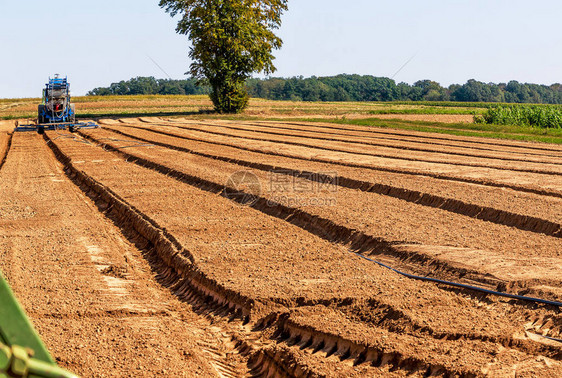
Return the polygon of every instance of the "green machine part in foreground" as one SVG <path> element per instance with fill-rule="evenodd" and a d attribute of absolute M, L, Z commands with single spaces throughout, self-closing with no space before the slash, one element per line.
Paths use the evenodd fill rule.
<path fill-rule="evenodd" d="M 31 323 L 16 299 L 10 287 L 0 272 L 0 378 L 9 377 L 22 377 L 69 378 L 77 376 L 58 367 L 34 329 Z"/>

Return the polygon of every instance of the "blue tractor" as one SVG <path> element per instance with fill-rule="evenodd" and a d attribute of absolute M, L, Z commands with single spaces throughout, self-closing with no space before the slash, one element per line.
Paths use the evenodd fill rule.
<path fill-rule="evenodd" d="M 57 74 L 54 78 L 50 78 L 43 91 L 42 102 L 38 107 L 38 118 L 36 124 L 20 125 L 16 126 L 16 131 L 37 131 L 42 134 L 45 130 L 55 130 L 60 129 L 72 131 L 81 128 L 97 128 L 99 126 L 93 122 L 88 122 L 76 123 L 75 105 L 71 103 L 70 86 L 66 77 L 62 78 Z"/>

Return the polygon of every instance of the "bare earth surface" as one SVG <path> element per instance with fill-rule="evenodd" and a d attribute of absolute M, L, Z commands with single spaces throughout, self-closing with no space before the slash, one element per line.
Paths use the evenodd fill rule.
<path fill-rule="evenodd" d="M 413 280 L 361 257 L 367 257 L 408 273 L 466 284 L 492 290 L 562 302 L 562 150 L 559 146 L 316 123 L 132 118 L 100 121 L 101 129 L 71 133 L 63 132 L 0 134 L 0 268 L 59 364 L 83 376 L 208 376 L 231 377 L 260 376 L 430 376 L 557 377 L 562 375 L 562 316 L 558 306 L 511 299 L 432 282 Z"/>

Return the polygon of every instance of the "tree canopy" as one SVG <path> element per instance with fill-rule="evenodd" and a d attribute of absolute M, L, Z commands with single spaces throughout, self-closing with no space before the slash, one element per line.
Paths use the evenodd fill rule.
<path fill-rule="evenodd" d="M 108 87 L 98 87 L 88 92 L 87 95 L 95 95 L 99 96 L 110 95 L 185 95 L 208 94 L 210 88 L 203 86 L 198 86 L 195 79 L 178 80 L 164 79 L 156 79 L 153 77 L 137 77 L 126 81 L 121 81 L 117 83 L 113 83 Z"/>
<path fill-rule="evenodd" d="M 556 84 L 551 85 L 525 84 L 514 81 L 499 84 L 487 83 L 471 80 L 462 85 L 454 84 L 448 87 L 442 87 L 438 82 L 427 80 L 419 80 L 412 85 L 405 83 L 398 83 L 388 78 L 354 75 L 336 75 L 338 76 L 302 78 L 304 77 L 259 79 L 251 78 L 246 80 L 247 91 L 254 97 L 276 100 L 331 101 L 448 101 L 562 104 L 562 85 Z M 196 94 L 209 93 L 211 89 L 205 86 L 195 87 L 196 79 L 178 80 L 159 80 L 151 78 L 137 78 L 112 84 L 107 88 L 97 88 L 89 92 L 90 95 L 172 94 Z"/>
<path fill-rule="evenodd" d="M 249 79 L 247 85 L 251 96 L 275 100 L 334 101 L 444 101 L 477 102 L 533 103 L 556 104 L 562 104 L 562 88 L 561 84 L 544 85 L 521 83 L 514 81 L 504 84 L 486 83 L 470 79 L 466 84 L 455 84 L 445 87 L 434 81 L 428 80 L 419 80 L 412 85 L 405 83 L 397 83 L 392 79 L 381 77 L 342 74 L 338 76 L 305 78 L 301 77 L 285 78 Z"/>
<path fill-rule="evenodd" d="M 172 16 L 181 15 L 176 29 L 178 33 L 187 35 L 192 43 L 189 55 L 193 61 L 190 68 L 191 75 L 201 83 L 209 84 L 211 88 L 210 96 L 217 111 L 229 113 L 242 111 L 247 105 L 248 97 L 245 85 L 246 80 L 254 73 L 272 74 L 274 70 L 272 50 L 281 48 L 282 40 L 274 34 L 274 30 L 280 27 L 282 14 L 287 8 L 287 0 L 160 0 L 160 6 Z"/>

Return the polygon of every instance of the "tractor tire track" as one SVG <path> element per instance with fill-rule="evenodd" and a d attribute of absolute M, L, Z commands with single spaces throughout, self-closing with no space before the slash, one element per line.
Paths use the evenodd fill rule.
<path fill-rule="evenodd" d="M 100 376 L 105 372 L 117 376 L 130 376 L 168 374 L 181 377 L 184 371 L 195 366 L 203 374 L 211 373 L 211 368 L 202 360 L 192 340 L 180 338 L 197 326 L 185 320 L 192 320 L 196 316 L 187 308 L 179 309 L 172 296 L 152 282 L 140 251 L 127 241 L 119 229 L 99 213 L 96 207 L 65 175 L 52 152 L 37 133 L 14 133 L 11 150 L 0 174 L 0 267 L 7 275 L 11 286 L 52 354 L 62 366 L 82 376 Z"/>

